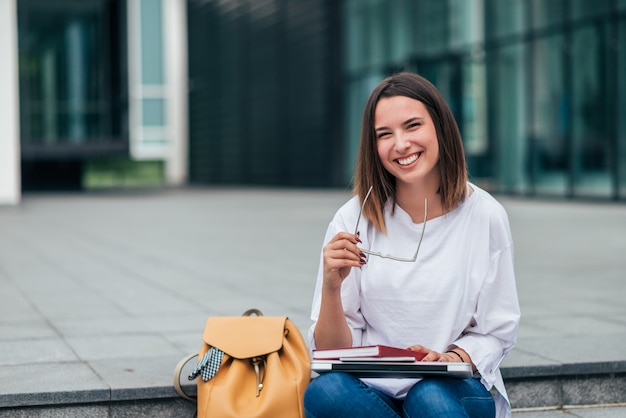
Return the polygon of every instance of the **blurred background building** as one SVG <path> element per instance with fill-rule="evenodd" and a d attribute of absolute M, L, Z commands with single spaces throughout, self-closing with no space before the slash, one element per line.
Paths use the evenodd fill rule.
<path fill-rule="evenodd" d="M 450 103 L 462 131 L 472 180 L 495 192 L 580 199 L 626 200 L 626 27 L 626 0 L 13 0 L 0 0 L 0 52 L 4 62 L 0 69 L 0 202 L 17 202 L 23 191 L 157 185 L 211 184 L 313 187 L 345 187 L 350 184 L 358 142 L 362 107 L 371 89 L 385 76 L 401 70 L 417 71 L 435 83 Z"/>

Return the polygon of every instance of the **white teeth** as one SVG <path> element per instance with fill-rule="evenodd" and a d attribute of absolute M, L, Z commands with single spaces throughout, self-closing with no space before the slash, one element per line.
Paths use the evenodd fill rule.
<path fill-rule="evenodd" d="M 411 156 L 403 159 L 399 159 L 397 160 L 400 165 L 408 165 L 417 160 L 418 158 L 418 154 L 414 154 Z"/>

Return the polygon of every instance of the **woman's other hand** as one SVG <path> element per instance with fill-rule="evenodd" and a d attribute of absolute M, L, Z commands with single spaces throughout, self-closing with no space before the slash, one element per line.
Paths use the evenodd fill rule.
<path fill-rule="evenodd" d="M 433 362 L 457 362 L 461 361 L 462 357 L 449 352 L 441 353 L 420 345 L 415 345 L 408 348 L 409 350 L 414 351 L 420 353 L 424 356 L 420 361 Z"/>
<path fill-rule="evenodd" d="M 462 349 L 458 347 L 452 350 L 442 353 L 435 351 L 423 346 L 419 345 L 415 345 L 407 348 L 412 351 L 418 352 L 424 355 L 421 361 L 440 362 L 461 362 L 470 363 L 474 371 L 476 368 L 468 354 Z"/>
<path fill-rule="evenodd" d="M 423 354 L 421 361 L 427 361 L 431 362 L 436 361 L 440 361 L 442 354 L 436 351 L 430 349 L 426 347 L 419 345 L 415 345 L 407 348 L 410 350 Z"/>

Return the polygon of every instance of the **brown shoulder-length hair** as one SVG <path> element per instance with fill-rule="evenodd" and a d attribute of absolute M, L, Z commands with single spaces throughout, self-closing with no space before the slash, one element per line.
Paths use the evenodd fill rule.
<path fill-rule="evenodd" d="M 384 206 L 389 199 L 396 200 L 396 180 L 382 165 L 377 150 L 375 127 L 375 110 L 380 99 L 397 96 L 403 96 L 417 100 L 424 104 L 435 126 L 439 147 L 440 196 L 445 213 L 457 207 L 465 198 L 468 176 L 461 135 L 454 117 L 447 103 L 435 86 L 423 77 L 409 72 L 403 72 L 391 76 L 379 83 L 370 94 L 363 113 L 360 142 L 354 180 L 354 193 L 359 196 L 362 203 L 370 187 L 374 187 L 362 213 L 380 230 L 385 232 L 386 228 L 383 215 Z"/>

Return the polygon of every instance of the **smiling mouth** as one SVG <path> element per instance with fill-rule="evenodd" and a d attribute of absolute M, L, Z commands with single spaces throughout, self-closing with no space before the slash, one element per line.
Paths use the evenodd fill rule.
<path fill-rule="evenodd" d="M 409 165 L 414 162 L 420 157 L 422 153 L 420 152 L 415 154 L 414 154 L 405 158 L 397 159 L 398 164 L 402 166 L 406 166 Z"/>

